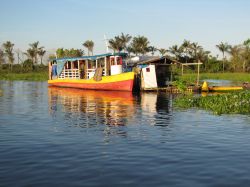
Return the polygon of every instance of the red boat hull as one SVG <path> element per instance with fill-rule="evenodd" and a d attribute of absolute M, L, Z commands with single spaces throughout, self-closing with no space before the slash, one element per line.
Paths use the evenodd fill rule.
<path fill-rule="evenodd" d="M 115 82 L 107 83 L 83 83 L 65 82 L 61 82 L 49 83 L 50 86 L 64 87 L 73 88 L 87 89 L 96 90 L 110 90 L 127 91 L 132 91 L 133 87 L 133 80 L 126 80 L 124 81 Z"/>

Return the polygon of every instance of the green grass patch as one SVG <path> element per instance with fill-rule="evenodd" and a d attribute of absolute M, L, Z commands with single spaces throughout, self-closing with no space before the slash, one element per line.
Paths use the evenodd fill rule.
<path fill-rule="evenodd" d="M 250 114 L 250 91 L 243 91 L 241 92 L 235 92 L 224 94 L 216 95 L 212 95 L 203 97 L 199 96 L 181 96 L 175 99 L 174 102 L 175 107 L 187 109 L 188 108 L 197 108 L 206 110 L 211 111 L 215 114 L 219 115 L 224 114 Z"/>
<path fill-rule="evenodd" d="M 224 80 L 228 80 L 240 82 L 250 82 L 250 73 L 201 73 L 200 76 L 200 80 L 209 79 Z M 193 82 L 195 82 L 197 78 L 197 74 L 185 74 L 182 76 L 178 76 L 178 79 L 182 81 Z"/>
<path fill-rule="evenodd" d="M 0 72 L 0 80 L 19 80 L 36 81 L 44 81 L 48 80 L 48 72 L 40 72 L 24 73 L 6 73 Z"/>

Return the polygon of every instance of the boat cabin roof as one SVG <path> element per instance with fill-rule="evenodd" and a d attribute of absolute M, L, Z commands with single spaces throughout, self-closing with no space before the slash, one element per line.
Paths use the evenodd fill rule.
<path fill-rule="evenodd" d="M 106 54 L 102 54 L 90 56 L 74 57 L 70 57 L 60 58 L 50 60 L 52 61 L 56 61 L 58 64 L 58 62 L 61 63 L 65 63 L 66 61 L 70 61 L 85 60 L 97 60 L 101 58 L 113 56 L 119 56 L 126 57 L 127 55 L 127 53 L 104 53 Z"/>

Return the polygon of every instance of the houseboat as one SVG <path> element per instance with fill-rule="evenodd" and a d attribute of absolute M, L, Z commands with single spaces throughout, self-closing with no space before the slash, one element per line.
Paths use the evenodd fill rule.
<path fill-rule="evenodd" d="M 107 90 L 128 91 L 132 92 L 134 84 L 134 72 L 125 72 L 123 65 L 123 59 L 127 53 L 118 53 L 116 54 L 108 53 L 105 54 L 98 55 L 92 56 L 87 56 L 72 58 L 59 58 L 50 61 L 49 66 L 49 78 L 48 83 L 50 86 L 65 87 L 85 89 L 98 90 Z"/>

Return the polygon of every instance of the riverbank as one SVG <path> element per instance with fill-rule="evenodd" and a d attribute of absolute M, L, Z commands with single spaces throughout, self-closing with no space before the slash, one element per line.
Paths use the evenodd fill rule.
<path fill-rule="evenodd" d="M 5 73 L 1 72 L 0 75 L 0 80 L 18 80 L 35 81 L 47 81 L 48 79 L 48 72 L 37 72 L 21 73 Z"/>
<path fill-rule="evenodd" d="M 200 76 L 200 80 L 209 79 L 223 80 L 227 80 L 239 82 L 250 82 L 250 73 L 201 73 Z M 178 76 L 178 78 L 182 81 L 192 82 L 196 82 L 197 76 L 197 74 L 185 74 L 182 76 Z"/>

